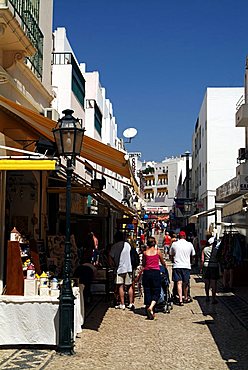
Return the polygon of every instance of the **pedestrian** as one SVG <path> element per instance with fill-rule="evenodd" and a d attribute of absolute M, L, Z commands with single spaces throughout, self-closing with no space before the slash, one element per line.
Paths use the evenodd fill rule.
<path fill-rule="evenodd" d="M 194 247 L 196 255 L 195 253 L 195 260 L 194 267 L 198 267 L 198 263 L 201 257 L 201 253 L 199 244 L 199 240 L 196 232 L 194 232 L 193 235 L 193 239 L 192 243 Z"/>
<path fill-rule="evenodd" d="M 164 254 L 166 258 L 167 256 L 168 254 L 169 256 L 169 252 L 171 244 L 171 235 L 170 237 L 169 232 L 166 231 L 165 234 L 163 241 L 164 250 Z"/>
<path fill-rule="evenodd" d="M 177 234 L 175 233 L 173 233 L 171 239 L 171 246 L 172 244 L 173 243 L 178 240 Z"/>
<path fill-rule="evenodd" d="M 141 233 L 140 238 L 140 246 L 145 244 L 145 234 L 143 233 Z"/>
<path fill-rule="evenodd" d="M 90 236 L 92 239 L 93 250 L 92 251 L 92 261 L 93 265 L 98 265 L 99 259 L 99 255 L 98 240 L 94 233 L 92 232 L 90 232 Z"/>
<path fill-rule="evenodd" d="M 142 262 L 143 270 L 143 280 L 142 280 L 144 292 L 144 304 L 146 305 L 147 317 L 149 320 L 153 320 L 155 316 L 154 313 L 154 308 L 156 304 L 159 299 L 161 290 L 161 279 L 159 261 L 166 269 L 166 265 L 162 255 L 160 251 L 156 246 L 156 240 L 153 236 L 147 239 L 147 248 L 145 252 L 144 250 Z"/>
<path fill-rule="evenodd" d="M 218 303 L 216 299 L 217 283 L 217 282 L 219 278 L 219 265 L 217 256 L 218 250 L 216 246 L 216 242 L 214 237 L 211 237 L 208 241 L 208 245 L 203 249 L 201 259 L 201 270 L 202 272 L 205 285 L 206 301 L 207 302 L 211 301 L 210 300 L 209 295 L 210 287 L 212 290 L 212 304 L 214 304 Z"/>
<path fill-rule="evenodd" d="M 91 299 L 91 284 L 94 279 L 96 276 L 97 272 L 97 268 L 91 263 L 91 258 L 87 258 L 89 259 L 81 260 L 79 265 L 76 269 L 74 273 L 74 277 L 79 279 L 79 283 L 84 285 L 83 296 L 84 294 L 84 302 L 86 303 L 90 303 Z"/>
<path fill-rule="evenodd" d="M 130 254 L 131 248 L 130 244 L 124 240 L 124 235 L 120 230 L 114 235 L 115 242 L 112 247 L 110 251 L 110 256 L 112 260 L 115 267 L 116 273 L 116 278 L 115 283 L 117 286 L 119 295 L 120 303 L 114 308 L 125 310 L 125 286 L 128 288 L 129 302 L 128 308 L 131 310 L 134 310 L 134 296 L 132 282 L 132 271 L 131 258 Z"/>
<path fill-rule="evenodd" d="M 186 233 L 183 231 L 179 231 L 179 240 L 173 243 L 170 249 L 170 254 L 173 260 L 172 275 L 172 279 L 176 285 L 179 298 L 179 306 L 183 306 L 185 302 L 186 303 L 192 302 L 188 295 L 188 290 L 190 277 L 191 265 L 191 256 L 195 256 L 195 251 L 193 246 L 191 242 L 186 241 Z"/>

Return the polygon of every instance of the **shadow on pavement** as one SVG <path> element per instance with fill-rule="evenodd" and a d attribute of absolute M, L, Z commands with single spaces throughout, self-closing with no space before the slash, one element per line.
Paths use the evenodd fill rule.
<path fill-rule="evenodd" d="M 147 314 L 146 316 L 146 311 L 144 307 L 139 307 L 141 308 L 135 308 L 134 313 L 135 314 L 143 316 L 145 316 L 146 318 Z"/>
<path fill-rule="evenodd" d="M 206 303 L 205 297 L 197 296 L 193 298 L 197 300 L 204 316 L 206 316 L 206 320 L 195 321 L 194 324 L 203 325 L 207 325 L 217 346 L 222 357 L 226 362 L 227 367 L 231 370 L 247 370 L 248 366 L 247 364 L 248 360 L 247 356 L 248 350 L 248 331 L 238 323 L 233 315 L 223 309 L 222 303 L 220 301 L 216 306 L 210 303 Z M 211 358 L 208 364 L 211 365 Z M 228 300 L 229 296 L 224 298 Z M 209 318 L 210 315 L 213 319 Z"/>
<path fill-rule="evenodd" d="M 98 330 L 107 311 L 109 307 L 109 303 L 107 302 L 105 297 L 101 296 L 102 297 L 95 297 L 93 302 L 85 308 L 86 312 L 85 316 L 85 320 L 84 324 L 82 328 L 85 329 L 94 330 L 98 331 Z"/>

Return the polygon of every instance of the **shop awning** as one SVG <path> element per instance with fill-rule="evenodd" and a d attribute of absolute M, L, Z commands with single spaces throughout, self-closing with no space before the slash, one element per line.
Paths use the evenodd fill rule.
<path fill-rule="evenodd" d="M 216 210 L 216 208 L 212 208 L 212 209 L 204 211 L 201 212 L 193 215 L 189 217 L 189 218 L 188 222 L 191 223 L 197 223 L 199 217 L 211 216 L 211 215 L 215 214 Z"/>
<path fill-rule="evenodd" d="M 246 202 L 248 199 L 248 193 L 245 194 L 229 202 L 223 206 L 222 211 L 222 217 L 225 217 L 233 215 L 238 213 L 242 211 L 245 206 L 246 208 Z"/>
<path fill-rule="evenodd" d="M 114 208 L 118 210 L 127 215 L 131 216 L 135 216 L 136 214 L 136 210 L 135 210 L 130 207 L 128 207 L 124 205 L 115 199 L 113 198 L 109 195 L 103 192 L 99 194 L 101 195 L 100 196 L 108 202 Z"/>
<path fill-rule="evenodd" d="M 15 141 L 38 140 L 40 136 L 54 142 L 52 131 L 56 124 L 55 121 L 47 118 L 0 95 L 0 132 Z M 117 150 L 85 135 L 83 143 L 83 147 L 81 152 L 81 156 L 114 172 L 131 180 L 132 185 L 138 190 L 137 182 L 133 176 L 129 162 L 124 157 L 125 153 Z"/>

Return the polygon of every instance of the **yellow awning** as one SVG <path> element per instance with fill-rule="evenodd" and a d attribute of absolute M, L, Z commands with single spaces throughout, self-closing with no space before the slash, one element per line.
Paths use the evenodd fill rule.
<path fill-rule="evenodd" d="M 13 140 L 38 140 L 39 137 L 42 136 L 51 141 L 54 141 L 52 130 L 55 126 L 56 122 L 43 116 L 0 95 L 0 132 L 1 132 Z M 125 177 L 131 179 L 133 186 L 136 186 L 136 190 L 138 189 L 136 180 L 134 178 L 128 161 L 126 161 L 124 157 L 125 153 L 117 150 L 113 148 L 87 136 L 84 136 L 83 145 L 81 156 L 91 161 Z"/>
<path fill-rule="evenodd" d="M 55 160 L 35 159 L 31 160 L 27 159 L 1 159 L 0 162 L 0 170 L 55 170 L 56 166 L 56 162 Z"/>

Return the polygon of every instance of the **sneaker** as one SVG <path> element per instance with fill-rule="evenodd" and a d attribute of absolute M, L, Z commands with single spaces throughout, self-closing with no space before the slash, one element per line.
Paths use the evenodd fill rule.
<path fill-rule="evenodd" d="M 134 304 L 130 304 L 126 307 L 130 310 L 133 311 L 135 310 L 135 308 Z"/>
<path fill-rule="evenodd" d="M 115 305 L 115 309 L 120 309 L 125 310 L 125 305 L 120 304 L 116 306 Z"/>

